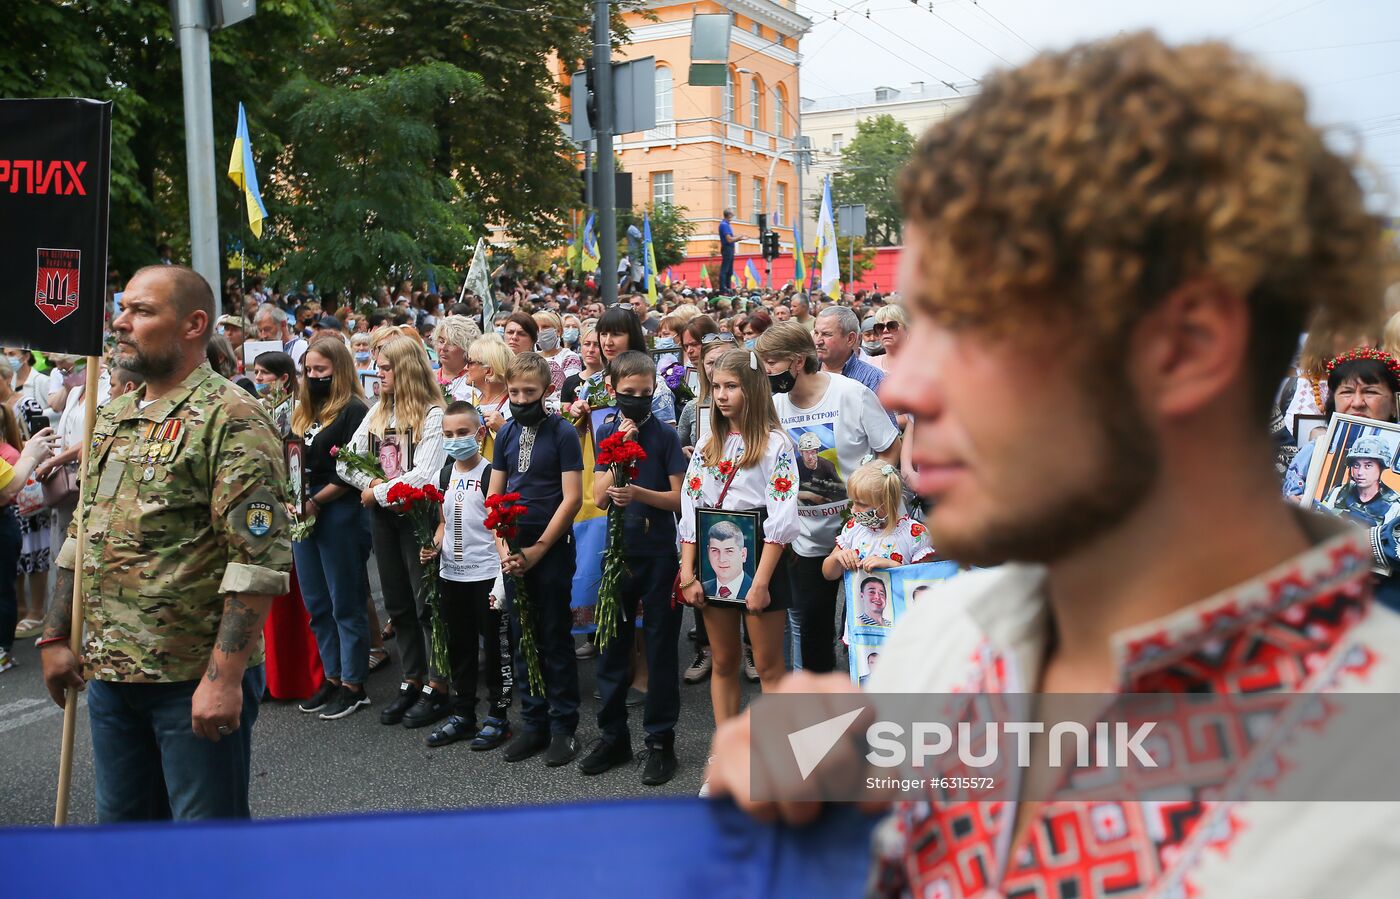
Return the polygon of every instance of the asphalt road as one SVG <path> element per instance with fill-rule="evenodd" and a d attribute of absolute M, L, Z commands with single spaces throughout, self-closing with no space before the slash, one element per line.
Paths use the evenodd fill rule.
<path fill-rule="evenodd" d="M 699 788 L 713 725 L 708 683 L 682 687 L 682 708 L 676 747 L 681 766 L 670 784 L 654 788 L 641 785 L 641 763 L 624 766 L 595 777 L 585 777 L 574 767 L 546 768 L 542 754 L 519 764 L 506 764 L 500 750 L 486 753 L 471 752 L 464 742 L 432 751 L 424 743 L 428 730 L 381 726 L 377 714 L 395 694 L 399 681 L 395 662 L 371 677 L 368 689 L 374 705 L 344 720 L 324 721 L 298 711 L 294 702 L 267 701 L 263 706 L 255 729 L 251 799 L 254 815 L 260 818 L 308 816 L 335 813 L 553 803 L 658 795 L 694 795 Z M 38 653 L 31 640 L 20 640 L 14 648 L 18 666 L 0 676 L 0 825 L 51 823 L 56 792 L 62 713 L 48 698 L 40 680 Z M 90 741 L 85 706 L 79 713 L 70 818 L 74 824 L 95 821 Z M 596 736 L 593 661 L 579 662 L 583 702 L 579 738 L 585 747 Z M 640 708 L 632 710 L 633 749 L 642 749 Z M 683 668 L 689 663 L 694 648 L 683 632 L 679 640 Z M 745 685 L 748 699 L 757 694 L 757 685 Z"/>

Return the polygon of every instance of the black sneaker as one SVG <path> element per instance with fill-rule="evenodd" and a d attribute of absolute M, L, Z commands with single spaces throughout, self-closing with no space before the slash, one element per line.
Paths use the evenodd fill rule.
<path fill-rule="evenodd" d="M 314 713 L 322 710 L 337 694 L 342 687 L 326 679 L 320 688 L 309 698 L 298 705 L 299 710 L 304 713 Z"/>
<path fill-rule="evenodd" d="M 405 728 L 413 729 L 431 724 L 447 716 L 450 710 L 449 700 L 446 691 L 429 686 L 423 689 L 416 704 L 404 714 L 402 723 Z"/>
<path fill-rule="evenodd" d="M 592 776 L 600 774 L 631 761 L 632 755 L 629 741 L 621 741 L 610 743 L 600 738 L 594 744 L 590 752 L 580 762 L 578 768 L 583 775 Z"/>
<path fill-rule="evenodd" d="M 449 716 L 441 725 L 433 730 L 429 735 L 426 742 L 429 747 L 440 747 L 475 736 L 476 726 L 474 720 L 455 714 Z"/>
<path fill-rule="evenodd" d="M 547 767 L 559 767 L 567 764 L 575 759 L 580 751 L 580 745 L 573 734 L 555 734 L 551 736 L 545 760 Z"/>
<path fill-rule="evenodd" d="M 369 706 L 371 701 L 363 689 L 357 691 L 342 686 L 331 701 L 327 703 L 318 717 L 323 720 L 336 720 L 350 716 L 363 707 Z"/>
<path fill-rule="evenodd" d="M 508 720 L 500 717 L 488 717 L 484 722 L 481 729 L 470 744 L 470 749 L 474 751 L 487 751 L 494 750 L 511 737 L 511 728 Z"/>
<path fill-rule="evenodd" d="M 550 743 L 549 733 L 543 731 L 521 730 L 506 746 L 504 750 L 504 758 L 506 762 L 513 763 L 523 761 L 544 750 Z"/>
<path fill-rule="evenodd" d="M 658 786 L 667 783 L 674 777 L 678 764 L 672 743 L 664 743 L 656 746 L 649 746 L 645 752 L 646 760 L 641 782 L 648 786 Z"/>
<path fill-rule="evenodd" d="M 419 698 L 422 689 L 406 681 L 401 683 L 398 697 L 381 712 L 381 724 L 388 726 L 397 725 L 402 722 L 408 710 L 413 707 Z"/>

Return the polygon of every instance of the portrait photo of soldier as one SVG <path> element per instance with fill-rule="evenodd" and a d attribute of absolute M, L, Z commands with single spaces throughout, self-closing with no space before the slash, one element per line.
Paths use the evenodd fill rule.
<path fill-rule="evenodd" d="M 845 486 L 835 464 L 820 455 L 823 447 L 820 437 L 815 433 L 808 431 L 797 437 L 799 486 L 798 499 L 801 504 L 814 505 L 842 501 L 847 498 Z"/>
<path fill-rule="evenodd" d="M 1400 510 L 1400 493 L 1382 482 L 1382 475 L 1390 466 L 1394 453 L 1382 436 L 1368 435 L 1356 439 L 1346 456 L 1347 480 L 1333 489 L 1323 503 L 1332 512 L 1369 528 L 1379 525 L 1396 515 Z"/>

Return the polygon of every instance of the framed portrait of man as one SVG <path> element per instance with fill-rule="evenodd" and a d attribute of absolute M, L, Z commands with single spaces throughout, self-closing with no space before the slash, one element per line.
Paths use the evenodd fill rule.
<path fill-rule="evenodd" d="M 305 473 L 305 446 L 303 440 L 297 437 L 290 437 L 284 440 L 284 458 L 290 491 L 290 498 L 296 509 L 300 510 L 304 507 L 308 497 Z"/>
<path fill-rule="evenodd" d="M 760 514 L 756 511 L 741 512 L 702 508 L 696 511 L 696 531 L 699 562 L 699 578 L 707 602 L 743 605 L 752 586 L 760 553 L 762 540 Z"/>
<path fill-rule="evenodd" d="M 360 377 L 364 394 L 367 399 L 371 401 L 371 405 L 381 397 L 381 381 L 378 374 L 370 373 L 362 373 Z"/>
<path fill-rule="evenodd" d="M 388 428 L 383 438 L 377 438 L 371 433 L 370 438 L 370 453 L 377 458 L 388 480 L 396 478 L 413 468 L 413 433 L 411 428 L 407 428 L 401 433 L 393 428 Z"/>
<path fill-rule="evenodd" d="M 590 410 L 589 416 L 590 420 L 589 426 L 595 452 L 599 444 L 599 433 L 603 425 L 615 415 L 620 414 L 616 408 L 608 406 Z"/>
<path fill-rule="evenodd" d="M 1346 415 L 1334 415 L 1319 449 L 1313 455 L 1303 496 L 1303 506 L 1360 525 L 1370 531 L 1374 571 L 1387 576 L 1400 570 L 1400 473 L 1397 469 L 1397 455 L 1400 451 L 1400 424 Z"/>
<path fill-rule="evenodd" d="M 1320 413 L 1299 413 L 1294 415 L 1291 423 L 1291 430 L 1294 436 L 1296 445 L 1301 448 L 1326 431 L 1328 423 L 1328 416 Z"/>

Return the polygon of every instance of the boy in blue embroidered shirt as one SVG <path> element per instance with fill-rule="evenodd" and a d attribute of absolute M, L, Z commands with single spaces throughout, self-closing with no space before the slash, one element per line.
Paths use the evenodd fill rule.
<path fill-rule="evenodd" d="M 514 356 L 506 377 L 512 417 L 496 435 L 489 493 L 517 492 L 528 511 L 519 521 L 521 552 L 512 554 L 501 544 L 503 574 L 522 576 L 531 601 L 547 699 L 530 693 L 523 656 L 516 657 L 516 682 L 526 688 L 521 695 L 522 728 L 503 751 L 507 762 L 520 762 L 547 748 L 546 765 L 557 768 L 576 758 L 580 749 L 575 736 L 580 701 L 577 665 L 574 650 L 570 601 L 575 564 L 572 523 L 582 503 L 582 452 L 575 426 L 544 409 L 543 398 L 552 385 L 550 366 L 541 355 L 531 352 Z M 519 610 L 512 610 L 513 637 L 519 642 Z"/>
<path fill-rule="evenodd" d="M 646 455 L 628 486 L 616 487 L 609 465 L 595 465 L 594 492 L 600 510 L 615 504 L 624 510 L 624 547 L 630 576 L 622 583 L 619 629 L 597 657 L 597 678 L 601 700 L 597 719 L 601 737 L 578 767 L 586 775 L 601 774 L 632 759 L 626 700 L 631 681 L 630 663 L 635 636 L 637 606 L 641 603 L 649 677 L 643 718 L 648 755 L 642 783 L 653 786 L 667 783 L 675 773 L 674 732 L 680 707 L 678 643 L 682 612 L 670 599 L 679 564 L 675 515 L 680 507 L 681 482 L 688 464 L 675 429 L 654 417 L 651 406 L 656 380 L 656 363 L 645 353 L 627 350 L 608 363 L 608 390 L 615 398 L 620 413 L 599 427 L 598 442 L 618 432 L 639 443 Z"/>

